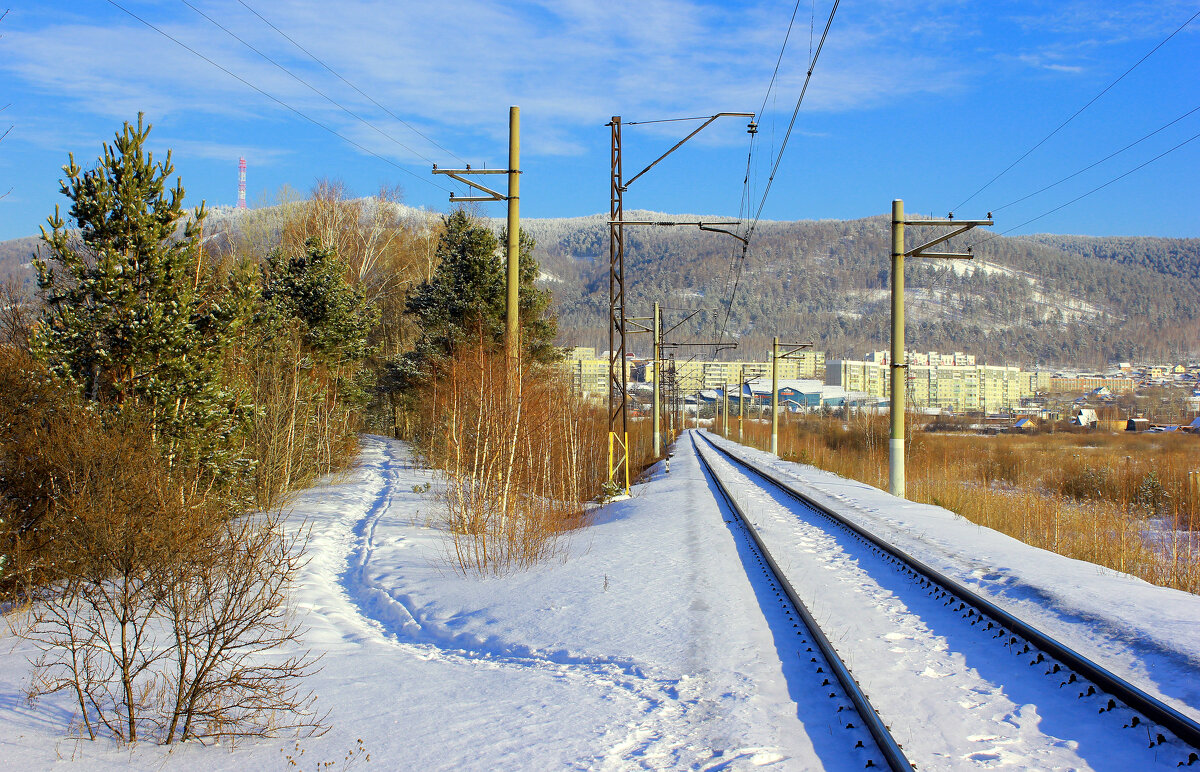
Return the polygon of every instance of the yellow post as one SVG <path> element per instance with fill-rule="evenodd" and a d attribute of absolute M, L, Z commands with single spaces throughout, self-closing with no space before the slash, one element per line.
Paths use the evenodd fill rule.
<path fill-rule="evenodd" d="M 609 432 L 608 455 L 608 477 L 611 481 L 613 474 L 613 465 L 614 445 L 615 435 L 613 432 Z"/>
<path fill-rule="evenodd" d="M 628 433 L 624 432 L 625 459 L 624 468 L 625 475 L 624 486 L 624 492 L 628 495 L 630 488 L 629 455 Z"/>
<path fill-rule="evenodd" d="M 510 132 L 508 174 L 507 225 L 506 348 L 507 355 L 516 358 L 519 346 L 519 183 L 520 176 L 519 165 L 519 144 L 520 110 L 519 106 L 510 106 Z"/>

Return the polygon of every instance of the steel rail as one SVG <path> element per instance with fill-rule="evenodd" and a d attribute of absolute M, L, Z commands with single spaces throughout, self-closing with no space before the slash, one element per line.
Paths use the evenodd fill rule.
<path fill-rule="evenodd" d="M 844 691 L 851 701 L 874 741 L 893 772 L 913 772 L 913 767 L 855 679 L 805 604 L 788 581 L 747 516 L 698 446 L 693 431 L 692 443 L 702 467 L 715 484 L 729 506 L 737 515 L 773 574 L 776 582 L 783 590 L 801 618 Z"/>
<path fill-rule="evenodd" d="M 1181 740 L 1194 748 L 1200 749 L 1200 723 L 1183 714 L 1061 642 L 889 543 L 848 519 L 797 490 L 787 481 L 730 451 L 705 437 L 705 442 L 725 457 L 775 485 L 788 495 L 833 520 L 876 548 L 904 564 L 913 572 L 941 587 L 960 601 L 969 604 L 1001 626 L 1001 635 L 1005 629 L 1019 636 L 1110 695 L 1122 701 L 1130 708 L 1168 730 Z"/>

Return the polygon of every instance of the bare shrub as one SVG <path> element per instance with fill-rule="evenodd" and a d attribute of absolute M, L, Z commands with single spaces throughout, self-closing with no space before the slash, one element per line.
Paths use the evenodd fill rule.
<path fill-rule="evenodd" d="M 24 348 L 0 343 L 0 600 L 12 600 L 56 577 L 59 550 L 53 528 L 47 526 L 55 507 L 54 484 L 65 472 L 62 455 L 50 452 L 56 438 L 73 435 L 79 426 L 87 423 L 87 417 L 69 389 L 52 380 L 43 366 L 35 361 Z"/>
<path fill-rule="evenodd" d="M 305 651 L 283 655 L 278 650 L 296 647 L 299 629 L 288 608 L 288 592 L 302 561 L 304 541 L 300 535 L 285 535 L 277 512 L 224 521 L 170 565 L 162 603 L 171 636 L 164 673 L 168 699 L 157 706 L 166 724 L 164 742 L 193 739 L 229 739 L 246 736 L 260 736 L 291 730 L 313 733 L 323 731 L 323 717 L 314 713 L 315 696 L 299 691 L 298 680 L 315 672 L 318 658 Z"/>
<path fill-rule="evenodd" d="M 0 281 L 0 344 L 27 347 L 37 314 L 36 301 L 15 277 L 10 276 Z"/>
<path fill-rule="evenodd" d="M 1080 460 L 1077 456 L 1070 459 L 1063 459 L 1051 484 L 1064 495 L 1079 500 L 1118 500 L 1120 496 L 1118 482 L 1109 466 L 1102 462 L 1098 463 L 1087 460 Z"/>
<path fill-rule="evenodd" d="M 603 477 L 603 463 L 598 457 L 604 435 L 592 412 L 571 396 L 567 374 L 554 366 L 532 365 L 475 346 L 444 365 L 425 393 L 429 420 L 421 445 L 428 459 L 441 470 L 446 482 L 445 511 L 453 563 L 463 572 L 494 575 L 529 566 L 557 554 L 563 534 L 585 522 L 584 502 L 593 497 Z"/>
<path fill-rule="evenodd" d="M 268 509 L 279 505 L 291 491 L 348 464 L 357 448 L 356 432 L 360 426 L 358 416 L 338 401 L 335 386 L 336 376 L 326 364 L 316 361 L 304 351 L 299 331 L 284 328 L 267 341 L 250 334 L 244 337 L 232 348 L 226 364 L 230 377 L 241 385 L 254 408 L 247 430 L 250 455 L 257 461 L 254 468 L 255 498 L 258 508 Z"/>
<path fill-rule="evenodd" d="M 123 742 L 228 739 L 292 728 L 319 732 L 322 718 L 313 714 L 313 696 L 298 692 L 298 679 L 312 671 L 315 661 L 308 653 L 284 654 L 277 650 L 296 647 L 299 631 L 287 613 L 287 592 L 299 567 L 302 543 L 282 531 L 279 515 L 230 516 L 225 502 L 203 481 L 206 472 L 169 465 L 136 417 L 126 416 L 103 423 L 87 413 L 83 419 L 49 426 L 42 453 L 53 460 L 52 491 L 54 506 L 44 525 L 54 533 L 54 580 L 34 594 L 23 633 L 38 649 L 31 697 L 65 690 L 74 697 L 79 728 L 91 739 L 106 735 Z"/>

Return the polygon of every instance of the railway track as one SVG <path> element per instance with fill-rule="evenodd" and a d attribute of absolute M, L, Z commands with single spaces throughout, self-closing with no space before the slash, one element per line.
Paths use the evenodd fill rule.
<path fill-rule="evenodd" d="M 1028 692 L 1051 693 L 1049 713 L 1065 714 L 1074 706 L 1080 718 L 1061 716 L 1056 720 L 1070 728 L 1078 722 L 1106 722 L 1099 731 L 1135 730 L 1124 735 L 1131 743 L 1145 747 L 1129 753 L 1145 755 L 1144 763 L 1132 768 L 1200 766 L 1200 724 L 1059 641 L 804 494 L 787 480 L 693 431 L 692 442 L 701 464 L 763 556 L 765 566 L 791 601 L 879 749 L 881 760 L 895 770 L 922 768 L 922 763 L 908 758 L 846 663 L 846 650 L 839 653 L 807 607 L 821 599 L 815 585 L 798 592 L 778 562 L 795 556 L 774 553 L 745 510 L 746 485 L 757 486 L 760 503 L 765 495 L 784 497 L 810 515 L 809 521 L 845 540 L 856 542 L 872 560 L 854 560 L 854 565 L 871 562 L 874 572 L 891 572 L 891 587 L 903 585 L 924 596 L 926 612 L 936 604 L 941 615 L 955 617 L 966 631 L 952 636 L 960 640 L 971 635 L 991 640 L 996 648 L 1016 655 L 1009 664 L 998 659 L 996 666 L 1011 666 L 1015 677 L 1028 687 L 1033 671 L 1044 673 L 1040 690 L 1036 684 Z M 1093 764 L 1094 768 L 1119 768 L 1130 761 L 1127 756 L 1123 762 Z M 883 711 L 891 725 L 906 719 Z M 940 763 L 951 761 L 950 753 Z M 714 457 L 728 466 L 714 463 Z"/>
<path fill-rule="evenodd" d="M 913 767 L 904 754 L 903 750 L 884 723 L 826 635 L 784 574 L 732 493 L 696 445 L 695 432 L 692 440 L 702 467 L 721 493 L 730 509 L 738 516 L 741 527 L 748 536 L 765 572 L 769 572 L 769 578 L 782 592 L 806 628 L 801 635 L 811 643 L 806 652 L 819 671 L 833 674 L 845 698 L 852 704 L 862 726 L 866 728 L 878 751 L 879 757 L 894 772 L 912 772 Z M 867 758 L 866 767 L 877 766 L 874 758 Z M 829 697 L 835 699 L 839 696 L 836 691 L 830 691 Z M 833 687 L 826 677 L 822 686 Z M 846 728 L 853 728 L 853 721 L 847 721 Z"/>

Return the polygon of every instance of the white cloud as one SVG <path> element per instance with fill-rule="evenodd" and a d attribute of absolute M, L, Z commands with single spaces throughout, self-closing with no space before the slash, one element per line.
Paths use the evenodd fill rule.
<path fill-rule="evenodd" d="M 1085 67 L 1078 65 L 1068 65 L 1054 61 L 1061 56 L 1053 53 L 1027 53 L 1018 55 L 1016 59 L 1022 63 L 1035 68 L 1071 74 L 1078 74 L 1085 72 Z"/>
<path fill-rule="evenodd" d="M 155 144 L 172 148 L 174 159 L 200 159 L 227 162 L 240 157 L 251 159 L 256 167 L 270 166 L 280 162 L 292 153 L 287 149 L 263 147 L 258 145 L 232 144 L 210 141 L 187 139 L 175 139 L 167 135 L 155 136 Z"/>
<path fill-rule="evenodd" d="M 596 131 L 615 112 L 631 120 L 759 108 L 793 4 L 782 2 L 736 6 L 693 0 L 558 0 L 421 2 L 296 0 L 246 0 L 282 30 L 391 110 L 464 158 L 491 154 L 507 133 L 507 105 L 521 104 L 529 150 L 550 155 L 582 152 L 579 130 Z M 300 120 L 282 107 L 132 19 L 116 15 L 117 23 L 74 21 L 8 31 L 5 69 L 13 76 L 83 112 L 120 120 L 143 110 L 158 119 L 201 115 L 235 121 L 266 116 Z M 806 112 L 844 111 L 890 104 L 918 93 L 964 88 L 974 72 L 967 56 L 945 42 L 979 34 L 957 1 L 914 6 L 897 0 L 842 5 L 806 98 Z M 404 162 L 426 163 L 347 115 L 180 4 L 138 4 L 139 15 L 247 81 L 380 154 Z M 304 55 L 233 0 L 191 0 L 206 13 L 292 71 L 426 157 L 447 161 L 445 154 L 405 128 Z M 776 82 L 776 120 L 786 121 L 803 82 L 812 36 L 819 36 L 828 3 L 811 18 L 798 18 Z M 1048 61 L 1039 66 L 1073 72 L 1071 63 Z M 673 135 L 671 124 L 651 130 Z"/>

